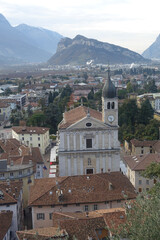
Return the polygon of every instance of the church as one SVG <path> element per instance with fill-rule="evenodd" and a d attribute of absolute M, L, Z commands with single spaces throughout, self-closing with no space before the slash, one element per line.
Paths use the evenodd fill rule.
<path fill-rule="evenodd" d="M 114 171 L 120 171 L 120 145 L 118 139 L 118 99 L 116 95 L 116 89 L 110 78 L 110 72 L 108 69 L 108 76 L 103 88 L 102 93 L 102 112 L 100 112 L 82 105 L 78 107 L 63 113 L 63 119 L 58 127 L 59 137 L 59 176 L 69 176 L 89 174 Z"/>

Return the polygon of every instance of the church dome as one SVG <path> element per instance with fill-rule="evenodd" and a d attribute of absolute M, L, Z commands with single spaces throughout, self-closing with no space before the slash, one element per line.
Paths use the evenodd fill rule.
<path fill-rule="evenodd" d="M 102 91 L 102 97 L 107 98 L 115 98 L 116 96 L 116 89 L 110 78 L 110 70 L 108 70 L 108 78 L 105 83 Z"/>

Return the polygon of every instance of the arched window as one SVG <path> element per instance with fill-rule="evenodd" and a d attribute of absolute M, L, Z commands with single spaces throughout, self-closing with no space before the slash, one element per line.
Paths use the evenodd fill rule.
<path fill-rule="evenodd" d="M 111 107 L 113 110 L 115 108 L 115 104 L 116 103 L 112 102 Z"/>
<path fill-rule="evenodd" d="M 108 102 L 107 105 L 107 109 L 110 109 L 110 102 Z"/>

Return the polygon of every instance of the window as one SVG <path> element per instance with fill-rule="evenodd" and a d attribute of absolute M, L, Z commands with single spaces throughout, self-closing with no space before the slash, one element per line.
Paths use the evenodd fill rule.
<path fill-rule="evenodd" d="M 49 219 L 52 220 L 52 213 L 49 213 Z"/>
<path fill-rule="evenodd" d="M 149 185 L 149 180 L 146 180 L 146 184 Z"/>
<path fill-rule="evenodd" d="M 142 188 L 139 188 L 139 192 L 142 192 Z"/>
<path fill-rule="evenodd" d="M 51 205 L 51 208 L 54 208 L 55 206 L 56 205 Z"/>
<path fill-rule="evenodd" d="M 98 205 L 96 204 L 93 205 L 93 210 L 98 210 Z"/>
<path fill-rule="evenodd" d="M 20 169 L 19 174 L 19 176 L 22 176 L 22 171 Z"/>
<path fill-rule="evenodd" d="M 22 140 L 24 140 L 24 137 L 22 137 Z"/>
<path fill-rule="evenodd" d="M 146 188 L 146 191 L 149 191 L 149 188 Z"/>
<path fill-rule="evenodd" d="M 14 176 L 12 171 L 11 173 L 10 171 L 10 177 L 13 177 Z"/>
<path fill-rule="evenodd" d="M 117 203 L 121 203 L 121 200 L 117 200 Z"/>
<path fill-rule="evenodd" d="M 40 219 L 44 220 L 45 218 L 45 214 L 43 213 L 38 213 L 37 216 L 37 220 L 42 220 Z"/>
<path fill-rule="evenodd" d="M 142 183 L 142 180 L 139 180 L 139 185 L 143 184 Z"/>
<path fill-rule="evenodd" d="M 38 141 L 40 141 L 40 137 L 38 137 Z"/>
<path fill-rule="evenodd" d="M 114 109 L 115 105 L 114 101 L 113 103 L 112 101 L 111 108 Z"/>
<path fill-rule="evenodd" d="M 86 139 L 86 148 L 92 148 L 92 139 Z"/>
<path fill-rule="evenodd" d="M 30 141 L 32 141 L 32 137 L 30 137 Z"/>
<path fill-rule="evenodd" d="M 3 178 L 4 177 L 4 173 L 2 173 L 1 175 L 0 173 L 0 178 Z"/>
<path fill-rule="evenodd" d="M 39 147 L 42 145 L 38 144 L 38 148 Z"/>
<path fill-rule="evenodd" d="M 154 178 L 153 183 L 156 184 L 157 180 L 155 179 Z"/>
<path fill-rule="evenodd" d="M 86 122 L 86 127 L 91 127 L 92 125 L 92 123 L 88 122 L 87 124 Z"/>
<path fill-rule="evenodd" d="M 28 169 L 27 172 L 30 173 L 30 169 Z"/>
<path fill-rule="evenodd" d="M 143 152 L 145 151 L 141 150 L 141 154 L 145 153 Z"/>
<path fill-rule="evenodd" d="M 93 174 L 93 168 L 89 169 L 86 169 L 86 174 Z"/>
<path fill-rule="evenodd" d="M 80 206 L 80 204 L 78 203 L 76 203 L 76 206 Z"/>
<path fill-rule="evenodd" d="M 88 165 L 91 165 L 91 160 L 92 159 L 88 158 Z"/>
<path fill-rule="evenodd" d="M 42 208 L 41 204 L 40 206 L 39 204 L 38 208 Z"/>
<path fill-rule="evenodd" d="M 107 109 L 110 109 L 110 102 L 108 102 L 107 105 Z"/>
<path fill-rule="evenodd" d="M 84 210 L 85 211 L 89 211 L 89 209 L 88 205 L 85 205 Z"/>

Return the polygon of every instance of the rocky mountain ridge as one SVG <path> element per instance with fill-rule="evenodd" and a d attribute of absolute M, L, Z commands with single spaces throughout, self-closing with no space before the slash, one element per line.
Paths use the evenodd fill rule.
<path fill-rule="evenodd" d="M 77 35 L 76 37 L 72 39 L 68 38 L 62 38 L 58 45 L 56 54 L 47 62 L 50 64 L 63 65 L 67 64 L 76 65 L 81 65 L 86 64 L 86 62 L 92 59 L 97 64 L 105 64 L 109 62 L 112 64 L 123 63 L 134 63 L 132 62 L 140 63 L 149 61 L 145 59 L 141 56 L 141 55 L 126 48 L 121 47 L 119 46 L 104 42 L 100 42 L 100 41 L 94 39 L 90 39 L 80 35 Z"/>

